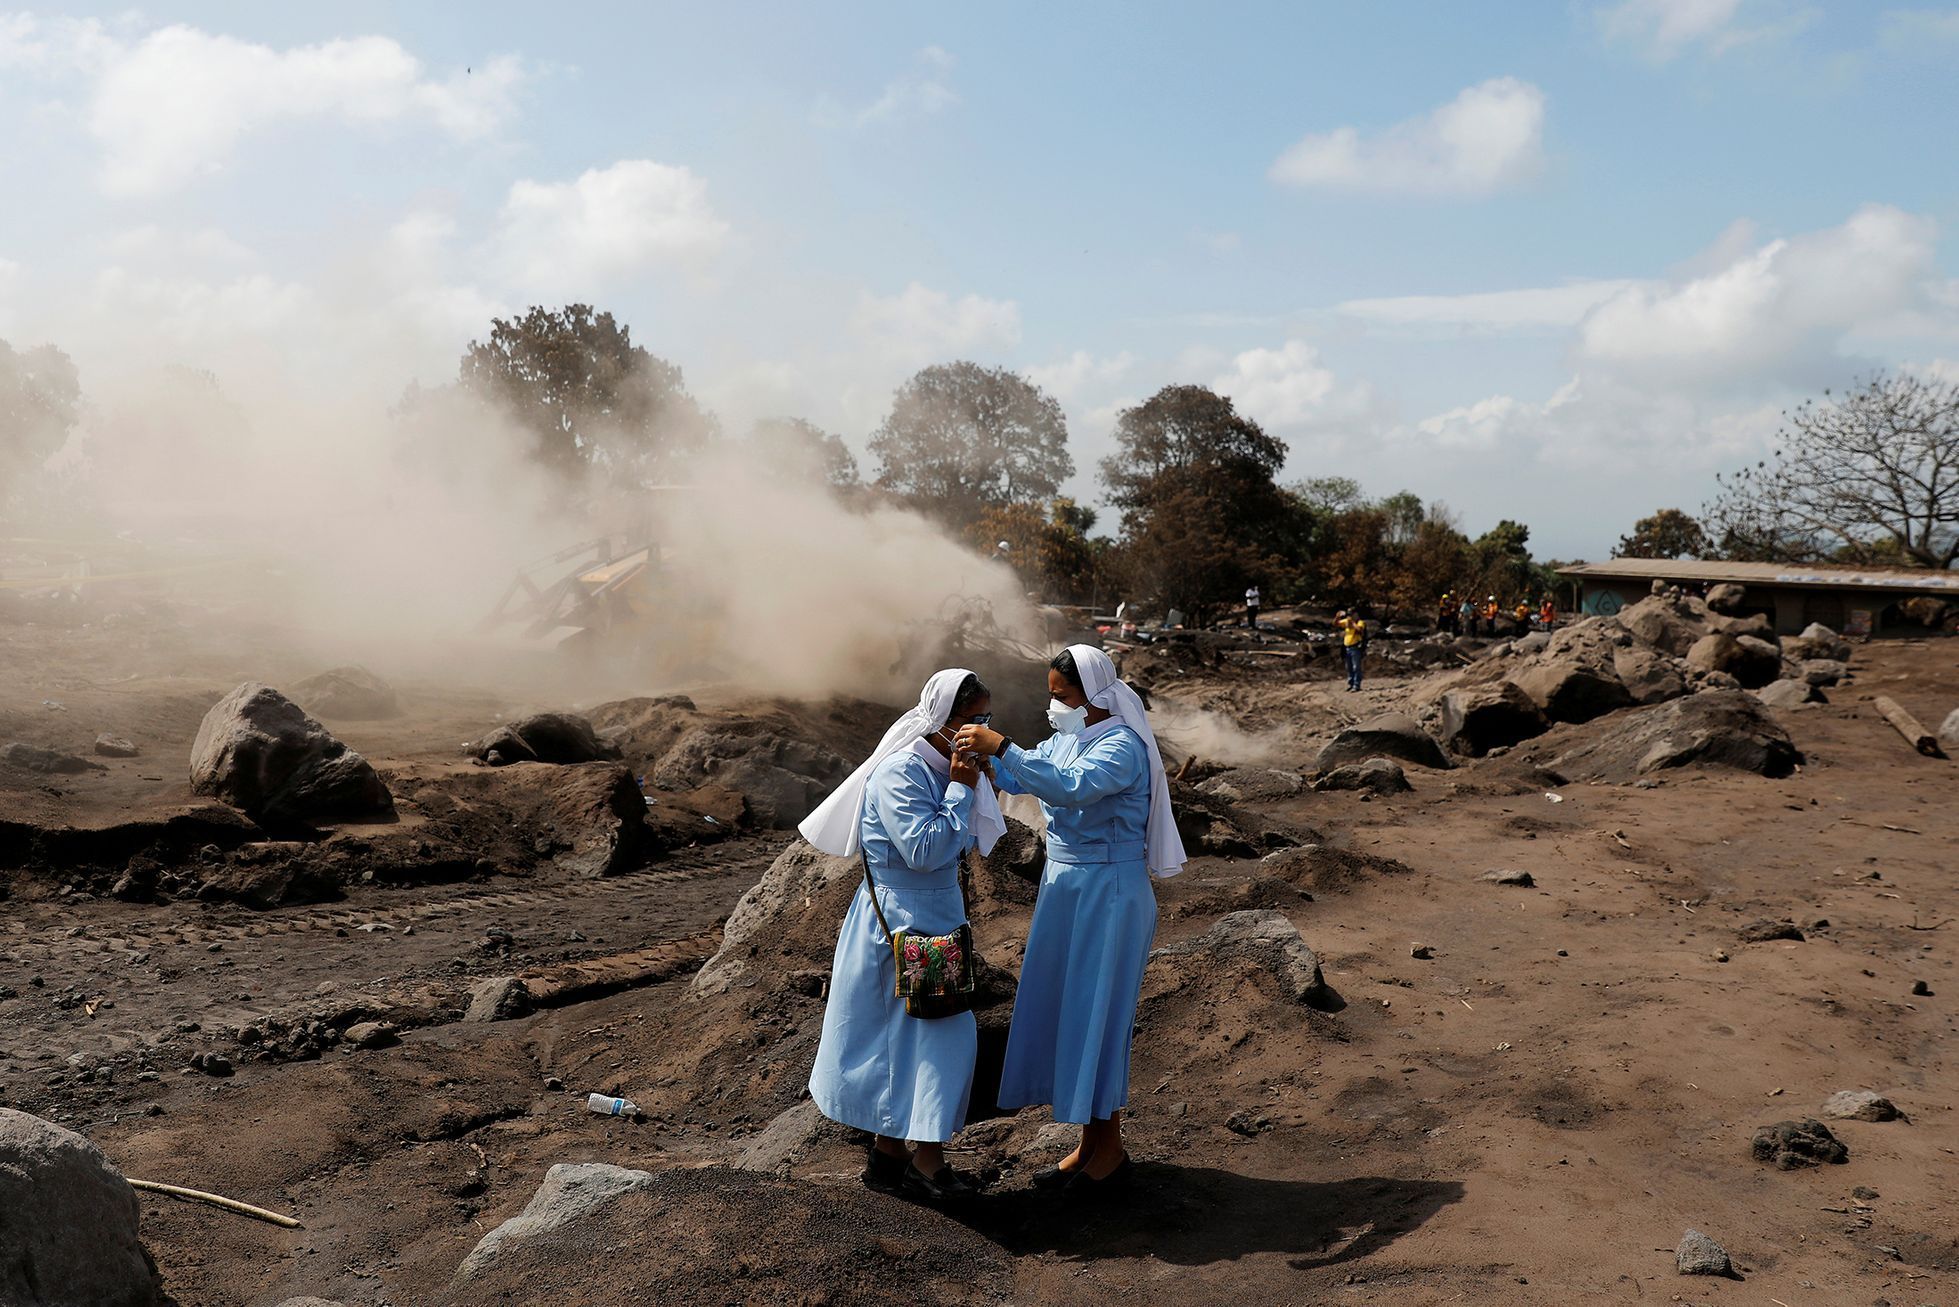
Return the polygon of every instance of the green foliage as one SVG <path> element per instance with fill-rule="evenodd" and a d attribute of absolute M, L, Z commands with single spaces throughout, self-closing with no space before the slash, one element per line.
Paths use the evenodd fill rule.
<path fill-rule="evenodd" d="M 1618 558 L 1653 559 L 1703 558 L 1711 555 L 1712 545 L 1704 529 L 1696 519 L 1678 509 L 1666 508 L 1636 522 L 1631 533 L 1620 539 L 1611 556 Z"/>
<path fill-rule="evenodd" d="M 532 433 L 538 461 L 570 478 L 596 472 L 618 480 L 643 482 L 670 474 L 683 458 L 714 436 L 715 424 L 686 390 L 680 368 L 632 343 L 629 328 L 587 305 L 576 304 L 554 311 L 535 306 L 519 319 L 494 319 L 488 341 L 470 343 L 460 364 L 460 387 L 488 402 Z"/>
<path fill-rule="evenodd" d="M 1047 503 L 1074 469 L 1066 447 L 1066 423 L 1058 403 L 1038 387 L 1012 372 L 963 361 L 925 367 L 895 393 L 891 410 L 868 444 L 879 463 L 876 485 L 902 496 L 931 517 L 963 530 L 988 510 L 1011 504 Z"/>

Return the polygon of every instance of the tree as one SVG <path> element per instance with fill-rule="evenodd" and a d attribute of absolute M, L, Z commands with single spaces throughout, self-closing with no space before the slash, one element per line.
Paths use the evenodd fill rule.
<path fill-rule="evenodd" d="M 463 389 L 493 403 L 534 434 L 538 461 L 569 477 L 595 471 L 638 482 L 670 473 L 679 461 L 710 439 L 716 425 L 686 390 L 680 368 L 631 342 L 630 328 L 582 303 L 554 311 L 534 306 L 521 319 L 494 319 L 488 341 L 470 343 L 461 361 L 459 381 Z"/>
<path fill-rule="evenodd" d="M 1167 386 L 1143 403 L 1120 413 L 1115 428 L 1119 451 L 1100 465 L 1109 499 L 1123 509 L 1120 565 L 1128 585 L 1165 606 L 1182 609 L 1194 624 L 1236 601 L 1246 585 L 1255 584 L 1274 596 L 1292 586 L 1311 535 L 1313 513 L 1299 498 L 1281 489 L 1273 480 L 1286 455 L 1285 446 L 1235 410 L 1231 400 L 1199 385 Z"/>
<path fill-rule="evenodd" d="M 1528 602 L 1554 582 L 1532 559 L 1528 547 L 1529 527 L 1505 518 L 1471 545 L 1477 569 L 1472 589 L 1485 595 L 1493 594 L 1506 604 L 1521 600 Z"/>
<path fill-rule="evenodd" d="M 1959 558 L 1959 382 L 1874 372 L 1846 394 L 1806 401 L 1786 415 L 1771 457 L 1720 479 L 1721 491 L 1703 514 L 1727 556 L 1797 562 L 1831 558 L 1855 562 L 1876 561 L 1887 544 L 1913 565 L 1950 569 Z"/>
<path fill-rule="evenodd" d="M 1165 386 L 1144 403 L 1121 412 L 1115 430 L 1120 452 L 1104 460 L 1101 469 L 1109 500 L 1127 511 L 1146 501 L 1165 473 L 1197 469 L 1208 482 L 1271 482 L 1286 457 L 1286 446 L 1248 417 L 1237 414 L 1231 400 L 1197 384 Z"/>
<path fill-rule="evenodd" d="M 1025 502 L 988 507 L 966 530 L 967 539 L 981 552 L 992 557 L 1002 541 L 1008 545 L 1005 561 L 1014 568 L 1028 586 L 1052 601 L 1073 602 L 1089 598 L 1095 581 L 1096 553 L 1081 524 L 1084 515 L 1092 526 L 1094 513 L 1076 506 L 1071 499 L 1057 498 L 1045 509 Z"/>
<path fill-rule="evenodd" d="M 1333 476 L 1310 478 L 1296 484 L 1291 489 L 1307 506 L 1319 513 L 1330 515 L 1364 507 L 1366 503 L 1360 483 L 1352 478 Z"/>
<path fill-rule="evenodd" d="M 1066 445 L 1066 424 L 1059 404 L 1037 386 L 1012 372 L 960 361 L 926 367 L 896 391 L 891 410 L 868 444 L 879 463 L 876 485 L 904 496 L 929 515 L 961 529 L 977 520 L 987 509 L 1018 503 L 1045 503 L 1074 470 Z"/>
<path fill-rule="evenodd" d="M 773 479 L 805 484 L 821 484 L 835 492 L 855 491 L 861 484 L 856 459 L 841 438 L 802 418 L 780 417 L 757 420 L 747 439 L 748 452 L 764 475 Z"/>
<path fill-rule="evenodd" d="M 6 342 L 0 340 L 0 503 L 14 497 L 24 473 L 37 467 L 62 446 L 79 417 L 81 397 L 78 372 L 66 354 L 54 346 L 44 345 L 19 352 Z"/>
<path fill-rule="evenodd" d="M 1621 537 L 1613 552 L 1614 558 L 1652 559 L 1704 558 L 1711 554 L 1712 546 L 1703 527 L 1695 518 L 1676 508 L 1666 508 L 1636 522 L 1631 533 Z"/>

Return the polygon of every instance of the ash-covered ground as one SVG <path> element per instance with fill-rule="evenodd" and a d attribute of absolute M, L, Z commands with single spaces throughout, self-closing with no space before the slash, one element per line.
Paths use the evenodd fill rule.
<path fill-rule="evenodd" d="M 0 1103 L 79 1131 L 128 1176 L 210 1190 L 298 1217 L 297 1230 L 144 1193 L 140 1231 L 167 1299 L 188 1307 L 317 1297 L 345 1304 L 739 1302 L 1918 1303 L 1959 1301 L 1954 1042 L 1959 763 L 1915 753 L 1872 707 L 1882 693 L 1935 728 L 1959 703 L 1959 640 L 1883 641 L 1841 649 L 1783 639 L 1771 665 L 1704 604 L 1660 597 L 1611 620 L 1497 649 L 1379 640 L 1367 689 L 1351 694 L 1314 643 L 1206 635 L 1126 651 L 1124 673 L 1149 688 L 1173 756 L 1190 869 L 1158 887 L 1161 919 L 1138 1022 L 1129 1131 L 1138 1182 L 1119 1202 L 1087 1210 L 1027 1186 L 1069 1144 L 1040 1110 L 997 1116 L 988 1101 L 1033 892 L 1012 870 L 1040 856 L 1035 834 L 1021 830 L 976 871 L 971 916 L 993 976 L 973 1122 L 952 1151 L 988 1188 L 969 1212 L 945 1215 L 861 1189 L 859 1141 L 816 1118 L 804 1094 L 835 932 L 856 871 L 795 841 L 792 822 L 872 744 L 901 702 L 766 700 L 705 685 L 680 696 L 542 699 L 378 666 L 334 676 L 279 638 L 178 605 L 10 607 L 0 628 L 0 749 L 0 914 Z M 208 712 L 244 681 L 277 688 L 371 766 L 393 807 L 355 820 L 268 823 L 192 786 L 192 752 Z M 552 1166 L 581 1162 L 643 1171 L 612 1194 L 478 1245 L 533 1201 Z M 575 711 L 593 725 L 601 757 L 562 763 L 480 757 L 540 711 Z M 1779 1145 L 1755 1156 L 1758 1130 L 1818 1118 L 1848 1156 L 1811 1166 Z M 1675 1248 L 1692 1228 L 1727 1250 L 1732 1277 L 1683 1276 Z M 1832 1118 L 1824 1103 L 1843 1090 L 1882 1095 L 1896 1119 Z M 588 1091 L 631 1098 L 638 1120 L 587 1113 Z M 1034 672 L 995 693 L 1039 711 Z M 134 757 L 97 753 L 101 734 L 134 744 Z"/>

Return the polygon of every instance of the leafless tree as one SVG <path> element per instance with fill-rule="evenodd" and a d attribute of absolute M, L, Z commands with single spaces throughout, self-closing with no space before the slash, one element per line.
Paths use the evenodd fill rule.
<path fill-rule="evenodd" d="M 1703 513 L 1721 550 L 1730 557 L 1783 561 L 1889 562 L 1945 569 L 1959 559 L 1959 384 L 1913 375 L 1876 373 L 1843 395 L 1807 401 L 1785 416 L 1778 447 L 1769 458 L 1720 480 L 1721 492 Z"/>

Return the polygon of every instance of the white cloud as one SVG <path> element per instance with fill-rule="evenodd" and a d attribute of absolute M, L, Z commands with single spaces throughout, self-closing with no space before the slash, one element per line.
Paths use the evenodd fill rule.
<path fill-rule="evenodd" d="M 1278 156 L 1267 173 L 1271 180 L 1288 186 L 1386 192 L 1481 195 L 1518 183 L 1541 167 L 1545 98 L 1538 87 L 1511 77 L 1498 77 L 1466 89 L 1448 103 L 1368 137 L 1352 126 L 1307 135 Z"/>
<path fill-rule="evenodd" d="M 1421 295 L 1353 300 L 1338 304 L 1336 311 L 1376 327 L 1405 329 L 1448 328 L 1491 333 L 1575 327 L 1593 308 L 1636 284 L 1628 279 L 1577 281 L 1563 286 L 1451 295 Z"/>
<path fill-rule="evenodd" d="M 827 99 L 817 106 L 815 117 L 819 125 L 865 127 L 878 123 L 894 122 L 932 116 L 957 103 L 959 98 L 950 85 L 950 75 L 955 59 L 939 46 L 928 46 L 917 52 L 911 68 L 888 83 L 876 99 L 856 110 L 847 110 Z"/>
<path fill-rule="evenodd" d="M 1052 363 L 1024 369 L 1025 376 L 1036 385 L 1065 403 L 1076 399 L 1086 391 L 1118 382 L 1132 367 L 1135 361 L 1134 356 L 1126 351 L 1104 359 L 1097 359 L 1087 351 L 1077 350 L 1067 357 Z"/>
<path fill-rule="evenodd" d="M 42 20 L 18 14 L 0 17 L 0 66 L 59 81 L 73 81 L 85 92 L 84 122 L 102 152 L 98 177 L 104 192 L 129 198 L 166 192 L 224 166 L 244 138 L 294 121 L 321 121 L 352 127 L 410 124 L 432 128 L 458 140 L 489 134 L 509 112 L 523 69 L 513 57 L 498 57 L 438 80 L 416 58 L 390 37 L 364 36 L 280 49 L 182 25 L 133 32 L 128 17 L 112 28 L 92 20 Z"/>
<path fill-rule="evenodd" d="M 896 295 L 882 298 L 863 293 L 851 318 L 854 332 L 887 357 L 914 363 L 939 362 L 964 354 L 997 354 L 1017 347 L 1021 333 L 1019 306 L 1013 301 L 989 300 L 973 293 L 956 298 L 914 281 Z"/>
<path fill-rule="evenodd" d="M 1634 285 L 1606 300 L 1583 321 L 1579 342 L 1580 355 L 1591 362 L 1673 383 L 1710 382 L 1733 385 L 1813 364 L 1816 359 L 1834 355 L 1845 336 L 1863 326 L 1930 305 L 1936 289 L 1936 226 L 1931 220 L 1881 204 L 1860 209 L 1840 226 L 1769 243 L 1736 254 L 1726 266 L 1680 282 Z"/>
<path fill-rule="evenodd" d="M 501 269 L 517 284 L 531 288 L 551 287 L 587 294 L 598 280 L 639 274 L 661 263 L 692 261 L 715 253 L 726 241 L 730 228 L 708 203 L 706 183 L 687 168 L 640 160 L 623 160 L 605 169 L 590 169 L 571 182 L 545 183 L 525 179 L 513 184 L 501 212 L 493 242 Z"/>
<path fill-rule="evenodd" d="M 1691 46 L 1699 46 L 1716 57 L 1740 46 L 1794 34 L 1812 24 L 1817 14 L 1808 8 L 1792 9 L 1750 26 L 1739 23 L 1744 0 L 1620 0 L 1595 12 L 1601 29 L 1607 39 L 1641 47 L 1649 56 L 1662 61 L 1675 57 Z"/>
<path fill-rule="evenodd" d="M 1260 423 L 1279 429 L 1312 426 L 1342 426 L 1367 413 L 1372 404 L 1372 395 L 1363 383 L 1344 383 L 1321 360 L 1315 347 L 1296 338 L 1277 348 L 1254 348 L 1234 355 L 1228 369 L 1215 377 L 1211 388 L 1232 398 L 1238 407 Z"/>

